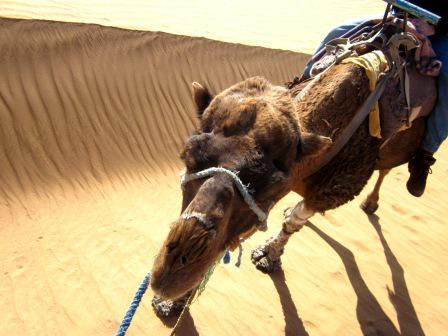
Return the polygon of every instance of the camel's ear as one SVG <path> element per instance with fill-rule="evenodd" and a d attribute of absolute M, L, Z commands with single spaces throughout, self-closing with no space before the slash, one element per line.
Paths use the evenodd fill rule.
<path fill-rule="evenodd" d="M 297 154 L 297 158 L 300 158 L 302 156 L 318 154 L 321 151 L 325 149 L 332 144 L 332 140 L 330 138 L 310 133 L 302 132 L 301 134 L 301 138 Z"/>
<path fill-rule="evenodd" d="M 202 85 L 197 82 L 193 82 L 192 84 L 193 92 L 193 97 L 198 113 L 199 117 L 201 117 L 204 111 L 208 106 L 211 102 L 212 98 L 211 94 Z"/>

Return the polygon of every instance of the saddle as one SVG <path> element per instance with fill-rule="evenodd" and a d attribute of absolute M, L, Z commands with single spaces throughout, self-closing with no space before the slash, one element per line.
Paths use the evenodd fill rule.
<path fill-rule="evenodd" d="M 386 141 L 399 132 L 411 127 L 414 120 L 421 117 L 427 117 L 431 112 L 437 98 L 436 78 L 423 75 L 416 69 L 412 52 L 420 45 L 416 37 L 409 33 L 400 33 L 401 26 L 397 23 L 390 21 L 385 24 L 372 20 L 368 26 L 365 22 L 353 30 L 351 36 L 335 39 L 329 42 L 317 58 L 311 70 L 311 79 L 315 78 L 337 63 L 354 63 L 365 68 L 368 76 L 371 81 L 371 90 L 374 90 L 377 79 L 389 71 L 394 70 L 394 72 L 388 79 L 381 97 L 370 113 L 370 125 L 371 135 Z M 305 82 L 298 86 L 293 88 L 293 94 L 298 92 L 307 87 Z M 372 62 L 376 59 L 382 59 L 378 62 Z"/>

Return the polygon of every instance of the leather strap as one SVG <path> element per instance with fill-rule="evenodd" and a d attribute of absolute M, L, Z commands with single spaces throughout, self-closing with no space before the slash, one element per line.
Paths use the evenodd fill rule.
<path fill-rule="evenodd" d="M 328 152 L 318 158 L 310 169 L 301 174 L 304 179 L 314 174 L 331 161 L 347 143 L 365 119 L 369 114 L 375 104 L 380 98 L 385 88 L 388 79 L 396 72 L 396 67 L 391 67 L 393 68 L 380 77 L 374 90 L 370 94 L 363 104 L 358 110 L 353 118 L 338 138 L 333 144 Z"/>

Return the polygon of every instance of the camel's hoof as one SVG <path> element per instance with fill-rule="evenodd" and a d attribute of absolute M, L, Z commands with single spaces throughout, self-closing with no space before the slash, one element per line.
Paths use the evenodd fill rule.
<path fill-rule="evenodd" d="M 377 202 L 370 202 L 366 199 L 360 204 L 360 208 L 368 215 L 370 215 L 374 214 L 377 210 L 379 206 Z"/>
<path fill-rule="evenodd" d="M 281 266 L 281 261 L 280 257 L 273 257 L 266 253 L 266 249 L 264 246 L 260 246 L 252 251 L 251 255 L 251 259 L 253 263 L 257 269 L 264 273 L 273 273 L 280 270 Z"/>
<path fill-rule="evenodd" d="M 165 318 L 179 315 L 183 309 L 185 305 L 185 300 L 174 301 L 170 300 L 165 300 L 158 296 L 154 296 L 152 300 L 152 306 L 155 312 L 158 317 Z"/>

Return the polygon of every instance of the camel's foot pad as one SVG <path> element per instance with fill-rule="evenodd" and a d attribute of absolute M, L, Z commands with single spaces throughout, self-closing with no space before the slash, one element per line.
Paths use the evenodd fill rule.
<path fill-rule="evenodd" d="M 257 269 L 264 273 L 273 273 L 281 269 L 281 260 L 279 256 L 276 256 L 269 252 L 268 245 L 262 245 L 252 251 L 251 256 L 252 263 L 256 266 Z"/>
<path fill-rule="evenodd" d="M 368 215 L 371 215 L 375 213 L 379 207 L 378 202 L 368 201 L 370 200 L 366 199 L 360 204 L 360 208 Z"/>
<path fill-rule="evenodd" d="M 157 316 L 163 318 L 178 316 L 182 311 L 185 306 L 186 301 L 182 299 L 173 301 L 171 300 L 165 300 L 158 296 L 154 296 L 152 300 L 152 306 Z"/>

